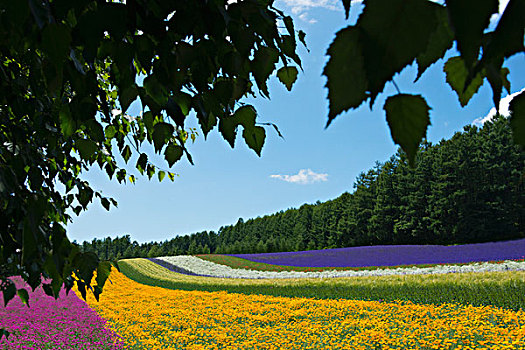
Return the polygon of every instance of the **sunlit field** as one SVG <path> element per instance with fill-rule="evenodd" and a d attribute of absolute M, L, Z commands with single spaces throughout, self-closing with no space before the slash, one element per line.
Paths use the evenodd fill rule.
<path fill-rule="evenodd" d="M 174 290 L 140 284 L 115 271 L 98 304 L 90 295 L 87 303 L 109 322 L 110 327 L 123 337 L 130 349 L 348 349 L 522 349 L 525 343 L 525 313 L 492 306 L 471 306 L 454 303 L 430 304 L 401 301 L 387 302 L 383 300 L 368 301 L 347 299 L 321 299 L 220 292 Z M 186 276 L 181 279 L 195 278 Z"/>

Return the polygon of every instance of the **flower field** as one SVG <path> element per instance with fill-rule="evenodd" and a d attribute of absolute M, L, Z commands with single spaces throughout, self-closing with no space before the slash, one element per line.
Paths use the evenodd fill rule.
<path fill-rule="evenodd" d="M 509 241 L 481 243 L 449 246 L 431 245 L 400 245 L 366 246 L 309 251 L 254 254 L 231 254 L 233 256 L 256 262 L 278 265 L 306 267 L 353 267 L 410 265 L 419 264 L 465 263 L 481 261 L 493 261 L 523 259 L 525 254 L 525 239 Z"/>
<path fill-rule="evenodd" d="M 252 270 L 248 268 L 235 268 L 222 264 L 215 263 L 211 261 L 194 256 L 169 256 L 149 260 L 172 271 L 184 274 L 198 276 L 229 278 L 242 278 L 253 279 L 270 278 L 274 279 L 289 278 L 319 278 L 352 277 L 393 275 L 458 273 L 473 272 L 512 271 L 525 270 L 525 261 L 514 261 L 510 260 L 498 262 L 489 262 L 454 265 L 443 264 L 423 267 L 419 266 L 411 266 L 392 268 L 383 268 L 356 270 L 336 270 L 330 269 L 322 271 L 298 271 L 288 270 L 276 271 Z"/>
<path fill-rule="evenodd" d="M 176 290 L 241 293 L 246 294 L 291 297 L 307 297 L 321 299 L 381 300 L 388 301 L 402 300 L 416 303 L 437 304 L 453 302 L 465 305 L 486 306 L 495 306 L 515 310 L 525 310 L 525 271 L 518 271 L 415 275 L 395 275 L 343 278 L 306 278 L 284 279 L 239 279 L 192 276 L 173 272 L 145 259 L 128 259 L 120 262 L 121 271 L 128 277 L 142 284 Z"/>
<path fill-rule="evenodd" d="M 100 313 L 119 334 L 123 336 L 131 349 L 479 349 L 522 349 L 525 342 L 525 313 L 490 306 L 478 307 L 448 303 L 440 305 L 392 302 L 333 299 L 322 300 L 297 297 L 293 298 L 218 292 L 172 290 L 140 284 L 114 271 L 112 275 L 113 284 L 107 285 L 99 303 L 90 297 L 87 302 Z"/>
<path fill-rule="evenodd" d="M 0 349 L 10 350 L 19 349 L 33 350 L 54 349 L 98 349 L 103 350 L 124 349 L 124 344 L 115 332 L 107 327 L 106 321 L 101 317 L 73 292 L 67 295 L 63 289 L 58 300 L 46 295 L 40 286 L 29 295 L 30 309 L 16 296 L 5 308 L 2 295 L 0 293 L 0 327 L 5 329 L 11 333 L 8 338 L 3 337 L 0 341 Z M 23 283 L 22 278 L 12 278 L 18 288 L 31 289 Z"/>
<path fill-rule="evenodd" d="M 251 262 L 262 269 L 251 269 L 250 260 L 225 255 L 222 262 L 234 261 L 235 267 L 192 256 L 176 256 L 151 259 L 128 259 L 119 261 L 121 273 L 113 270 L 98 303 L 89 292 L 87 303 L 80 299 L 77 290 L 66 296 L 63 290 L 58 300 L 47 297 L 40 287 L 30 295 L 31 308 L 27 308 L 17 296 L 7 307 L 0 306 L 0 326 L 11 333 L 8 339 L 0 339 L 0 349 L 218 349 L 513 349 L 525 349 L 525 263 L 522 259 L 485 262 L 450 262 L 443 258 L 439 264 L 404 266 L 345 266 L 335 269 L 307 266 L 279 270 L 266 263 Z M 315 265 L 327 252 L 316 250 L 310 264 Z M 19 287 L 24 286 L 21 278 L 14 278 Z M 469 249 L 480 252 L 479 246 Z"/>

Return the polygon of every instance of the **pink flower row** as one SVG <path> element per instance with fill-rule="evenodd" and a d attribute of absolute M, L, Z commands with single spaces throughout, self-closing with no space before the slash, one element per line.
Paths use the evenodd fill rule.
<path fill-rule="evenodd" d="M 8 338 L 3 337 L 0 341 L 0 349 L 23 349 L 27 350 L 56 349 L 124 349 L 124 344 L 118 335 L 106 326 L 106 321 L 102 318 L 72 291 L 67 296 L 64 289 L 60 293 L 60 297 L 56 300 L 52 297 L 46 295 L 41 287 L 37 288 L 34 292 L 30 292 L 30 288 L 19 276 L 11 278 L 18 288 L 24 288 L 29 291 L 29 308 L 16 296 L 5 308 L 3 298 L 0 292 L 0 329 L 6 329 L 10 334 Z"/>

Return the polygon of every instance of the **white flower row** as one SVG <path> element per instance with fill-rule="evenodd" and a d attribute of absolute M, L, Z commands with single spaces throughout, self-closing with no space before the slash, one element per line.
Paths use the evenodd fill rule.
<path fill-rule="evenodd" d="M 371 276 L 422 274 L 458 273 L 467 272 L 513 271 L 525 270 L 525 262 L 518 262 L 509 260 L 499 263 L 492 263 L 484 262 L 465 265 L 440 265 L 432 267 L 415 267 L 353 271 L 354 270 L 336 271 L 336 270 L 316 272 L 306 272 L 284 271 L 277 272 L 271 271 L 260 271 L 245 269 L 238 269 L 204 260 L 194 256 L 170 256 L 157 258 L 180 268 L 196 274 L 225 278 L 243 278 L 247 279 L 280 278 L 322 278 L 345 277 Z"/>

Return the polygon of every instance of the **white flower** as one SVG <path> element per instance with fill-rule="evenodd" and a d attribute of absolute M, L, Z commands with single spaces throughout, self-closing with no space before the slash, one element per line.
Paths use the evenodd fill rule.
<path fill-rule="evenodd" d="M 219 264 L 204 260 L 194 256 L 171 256 L 157 258 L 173 265 L 196 274 L 224 278 L 243 278 L 247 279 L 278 278 L 323 278 L 346 277 L 371 276 L 397 275 L 430 274 L 451 273 L 474 272 L 509 271 L 514 271 L 525 270 L 525 262 L 520 262 L 507 260 L 502 263 L 492 263 L 486 262 L 474 263 L 466 265 L 441 265 L 430 267 L 415 267 L 368 270 L 362 270 L 358 271 L 350 270 L 343 271 L 331 270 L 316 272 L 282 271 L 260 271 L 245 269 L 235 269 L 228 266 Z"/>

